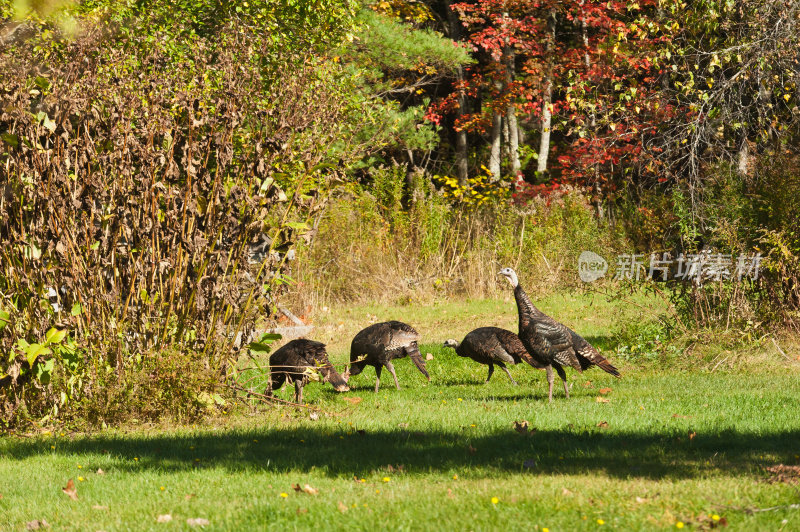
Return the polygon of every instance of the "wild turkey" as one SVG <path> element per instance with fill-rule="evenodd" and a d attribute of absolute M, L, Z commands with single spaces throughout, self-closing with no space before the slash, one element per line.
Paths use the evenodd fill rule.
<path fill-rule="evenodd" d="M 488 375 L 486 381 L 488 383 L 494 371 L 494 365 L 498 365 L 506 373 L 513 384 L 517 384 L 511 375 L 505 364 L 515 365 L 523 360 L 535 368 L 541 369 L 546 366 L 536 362 L 527 351 L 519 337 L 511 331 L 495 327 L 481 327 L 468 333 L 460 344 L 454 339 L 449 339 L 444 342 L 444 346 L 454 348 L 458 356 L 469 358 L 479 363 L 488 365 Z"/>
<path fill-rule="evenodd" d="M 315 370 L 321 372 L 323 381 L 331 383 L 337 391 L 342 392 L 349 391 L 346 381 L 335 369 L 329 361 L 325 347 L 323 343 L 305 339 L 294 339 L 274 352 L 269 359 L 271 374 L 270 384 L 267 390 L 268 395 L 281 388 L 286 381 L 295 383 L 295 402 L 302 403 L 302 389 L 310 379 L 310 374 Z"/>
<path fill-rule="evenodd" d="M 562 366 L 570 366 L 581 372 L 595 364 L 615 377 L 620 377 L 619 371 L 582 337 L 567 327 L 545 314 L 535 307 L 519 283 L 516 273 L 510 268 L 504 268 L 498 273 L 508 279 L 513 287 L 519 315 L 519 337 L 533 358 L 546 369 L 549 388 L 548 397 L 552 402 L 553 385 L 554 379 L 552 371 L 553 366 L 563 382 L 566 398 L 570 397 L 566 382 L 566 374 Z"/>
<path fill-rule="evenodd" d="M 350 359 L 351 365 L 345 373 L 345 380 L 362 372 L 365 366 L 369 365 L 375 367 L 376 373 L 375 393 L 379 391 L 381 368 L 386 367 L 392 375 L 397 389 L 400 389 L 392 360 L 409 356 L 414 364 L 425 377 L 430 381 L 430 377 L 426 369 L 426 365 L 420 354 L 417 343 L 420 337 L 417 331 L 409 325 L 398 321 L 391 321 L 374 324 L 364 329 L 357 334 L 352 341 Z"/>

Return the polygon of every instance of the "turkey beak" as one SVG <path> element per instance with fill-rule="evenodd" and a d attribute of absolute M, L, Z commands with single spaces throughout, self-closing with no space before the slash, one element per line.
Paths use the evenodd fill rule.
<path fill-rule="evenodd" d="M 331 368 L 324 377 L 326 381 L 332 385 L 336 391 L 340 392 L 349 391 L 346 379 L 341 375 L 337 372 Z"/>

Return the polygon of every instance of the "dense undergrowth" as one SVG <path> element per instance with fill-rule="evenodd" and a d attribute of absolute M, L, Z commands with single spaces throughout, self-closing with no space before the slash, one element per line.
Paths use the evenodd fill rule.
<path fill-rule="evenodd" d="M 299 285 L 291 290 L 297 306 L 370 301 L 393 302 L 429 302 L 438 298 L 457 297 L 484 298 L 497 296 L 504 287 L 498 281 L 497 273 L 502 266 L 514 267 L 526 282 L 526 290 L 545 293 L 582 284 L 578 277 L 578 257 L 582 251 L 589 250 L 610 257 L 628 247 L 624 233 L 595 216 L 585 196 L 574 189 L 554 198 L 536 198 L 523 207 L 508 203 L 508 196 L 481 205 L 466 203 L 453 205 L 427 183 L 416 191 L 416 201 L 405 211 L 401 206 L 403 192 L 402 179 L 385 170 L 367 190 L 343 192 L 329 204 L 318 223 L 318 231 L 310 244 L 302 249 L 291 273 Z"/>
<path fill-rule="evenodd" d="M 94 426 L 132 418 L 192 420 L 233 400 L 227 385 L 259 323 L 271 324 L 279 301 L 308 316 L 328 308 L 367 302 L 410 306 L 509 296 L 496 274 L 501 266 L 515 267 L 531 295 L 588 291 L 614 298 L 651 297 L 664 304 L 659 317 L 618 323 L 617 355 L 635 361 L 677 364 L 697 345 L 717 345 L 724 349 L 761 344 L 781 330 L 797 330 L 800 308 L 799 163 L 789 135 L 750 157 L 752 168 L 734 169 L 722 164 L 704 166 L 702 191 L 680 182 L 618 191 L 604 206 L 596 195 L 551 183 L 527 184 L 480 173 L 464 183 L 429 164 L 442 132 L 422 118 L 426 104 L 418 77 L 439 82 L 469 61 L 464 50 L 433 32 L 401 33 L 394 21 L 358 11 L 356 2 L 329 0 L 308 9 L 294 1 L 257 1 L 235 6 L 204 1 L 119 4 L 95 0 L 74 5 L 60 26 L 42 14 L 17 21 L 11 2 L 0 0 L 0 240 L 0 429 L 71 419 L 78 426 Z M 758 280 L 690 282 L 580 282 L 577 257 L 588 250 L 607 258 L 611 275 L 620 253 L 698 253 L 702 250 L 732 255 L 759 253 L 763 259 Z M 415 53 L 396 49 L 405 40 Z"/>

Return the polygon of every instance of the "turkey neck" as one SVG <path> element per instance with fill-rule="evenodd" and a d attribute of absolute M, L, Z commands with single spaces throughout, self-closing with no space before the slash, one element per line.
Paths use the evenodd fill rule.
<path fill-rule="evenodd" d="M 458 356 L 462 357 L 466 357 L 468 356 L 464 353 L 462 353 L 462 344 L 460 343 L 458 343 L 455 348 L 455 351 Z"/>
<path fill-rule="evenodd" d="M 545 316 L 532 302 L 520 284 L 518 284 L 514 290 L 515 299 L 517 304 L 519 317 L 519 326 L 520 332 L 530 324 L 530 320 L 533 318 Z"/>

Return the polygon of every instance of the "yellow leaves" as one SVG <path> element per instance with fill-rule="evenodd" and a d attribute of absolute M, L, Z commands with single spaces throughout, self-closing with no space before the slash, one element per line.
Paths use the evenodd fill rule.
<path fill-rule="evenodd" d="M 609 403 L 610 401 L 611 400 L 604 397 L 598 396 L 597 396 L 595 400 L 598 403 Z"/>

